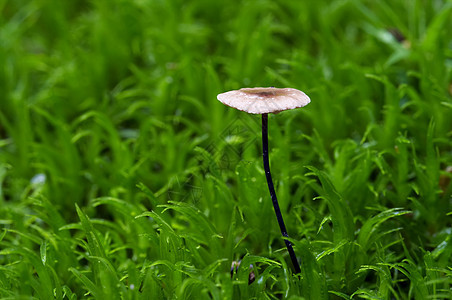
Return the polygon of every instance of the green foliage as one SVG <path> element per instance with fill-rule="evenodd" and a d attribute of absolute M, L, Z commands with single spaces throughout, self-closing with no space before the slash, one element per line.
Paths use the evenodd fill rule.
<path fill-rule="evenodd" d="M 451 299 L 452 278 L 452 154 L 452 3 L 448 1 L 379 1 L 357 0 L 312 1 L 104 0 L 88 1 L 2 0 L 0 10 L 0 298 L 11 299 L 423 299 Z M 274 215 L 262 166 L 259 117 L 225 107 L 215 99 L 217 93 L 246 86 L 288 86 L 304 90 L 313 100 L 307 107 L 269 116 L 270 163 L 283 216 L 303 272 L 294 276 Z"/>

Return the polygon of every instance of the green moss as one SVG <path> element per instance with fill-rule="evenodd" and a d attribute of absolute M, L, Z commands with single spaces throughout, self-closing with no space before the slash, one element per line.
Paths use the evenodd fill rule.
<path fill-rule="evenodd" d="M 81 298 L 126 299 L 307 299 L 333 298 L 402 299 L 450 299 L 452 244 L 451 240 L 452 92 L 452 4 L 447 1 L 207 1 L 148 1 L 86 1 L 0 0 L 0 226 L 0 298 L 77 299 Z M 270 116 L 270 164 L 286 225 L 301 263 L 301 277 L 293 277 L 285 248 L 274 217 L 261 162 L 260 118 L 225 107 L 215 99 L 218 93 L 246 86 L 292 87 L 306 91 L 312 101 L 307 107 Z M 241 260 L 240 266 L 231 270 L 232 262 Z"/>

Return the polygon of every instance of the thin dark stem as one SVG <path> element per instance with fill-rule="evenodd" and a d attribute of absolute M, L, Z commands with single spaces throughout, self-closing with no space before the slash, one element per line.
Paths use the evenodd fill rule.
<path fill-rule="evenodd" d="M 262 114 L 262 131 L 263 153 L 263 160 L 264 168 L 269 189 L 273 205 L 279 226 L 283 237 L 288 238 L 287 232 L 281 212 L 279 206 L 274 187 L 271 175 L 269 163 L 268 146 L 268 114 L 264 113 L 266 114 Z M 286 239 L 284 239 L 290 257 L 296 273 L 297 274 L 301 272 L 294 250 L 290 241 Z"/>

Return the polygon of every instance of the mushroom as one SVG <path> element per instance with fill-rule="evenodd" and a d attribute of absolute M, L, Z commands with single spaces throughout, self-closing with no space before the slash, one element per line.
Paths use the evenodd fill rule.
<path fill-rule="evenodd" d="M 262 114 L 262 134 L 263 156 L 263 163 L 269 190 L 277 220 L 283 237 L 296 274 L 301 272 L 296 256 L 291 243 L 287 238 L 289 238 L 279 206 L 270 171 L 268 149 L 268 113 L 276 113 L 287 110 L 305 106 L 310 103 L 310 99 L 304 92 L 291 88 L 276 88 L 272 87 L 268 88 L 257 87 L 255 88 L 244 88 L 223 93 L 217 95 L 217 99 L 224 104 L 242 111 L 254 114 Z"/>

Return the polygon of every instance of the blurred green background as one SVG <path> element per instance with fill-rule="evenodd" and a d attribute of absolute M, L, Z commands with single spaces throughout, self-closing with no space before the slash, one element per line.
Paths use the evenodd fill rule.
<path fill-rule="evenodd" d="M 85 1 L 23 0 L 0 0 L 0 239 L 0 294 L 1 298 L 74 299 L 96 298 L 113 299 L 320 299 L 324 298 L 409 299 L 450 299 L 451 295 L 452 127 L 452 1 L 382 1 L 348 0 L 316 1 L 99 0 Z M 270 202 L 261 160 L 260 117 L 228 108 L 215 99 L 217 94 L 228 90 L 256 86 L 294 87 L 307 93 L 312 101 L 307 107 L 269 116 L 270 162 L 280 204 L 302 268 L 300 277 L 293 276 Z M 231 263 L 242 259 L 242 265 L 231 274 Z M 255 282 L 248 284 L 249 272 L 256 276 Z"/>

